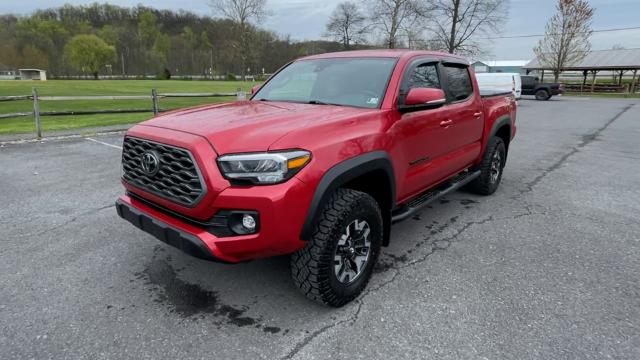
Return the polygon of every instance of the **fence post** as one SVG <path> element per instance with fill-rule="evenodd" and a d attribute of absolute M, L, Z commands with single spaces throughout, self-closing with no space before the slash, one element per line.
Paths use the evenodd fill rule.
<path fill-rule="evenodd" d="M 246 98 L 244 91 L 243 92 L 241 88 L 237 88 L 237 99 L 238 101 L 245 100 Z"/>
<path fill-rule="evenodd" d="M 157 116 L 159 112 L 158 99 L 157 93 L 156 89 L 152 89 L 152 108 L 154 116 Z"/>
<path fill-rule="evenodd" d="M 39 102 L 37 89 L 34 87 L 32 88 L 33 108 L 33 113 L 35 121 L 35 123 L 37 138 L 40 139 L 42 138 L 42 133 L 41 129 L 40 116 Z"/>

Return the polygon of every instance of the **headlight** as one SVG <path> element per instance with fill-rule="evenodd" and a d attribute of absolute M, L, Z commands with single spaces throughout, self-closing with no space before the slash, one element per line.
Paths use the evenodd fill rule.
<path fill-rule="evenodd" d="M 311 157 L 310 151 L 297 150 L 296 151 L 226 155 L 219 157 L 217 161 L 221 170 L 223 175 L 228 179 L 246 181 L 256 184 L 275 184 L 287 180 L 304 167 L 309 161 Z"/>

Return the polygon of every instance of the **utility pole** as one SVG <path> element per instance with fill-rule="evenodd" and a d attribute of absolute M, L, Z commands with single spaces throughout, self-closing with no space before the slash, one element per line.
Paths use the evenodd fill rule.
<path fill-rule="evenodd" d="M 122 52 L 121 55 L 122 72 L 123 79 L 125 76 L 125 67 L 124 56 L 124 52 Z"/>

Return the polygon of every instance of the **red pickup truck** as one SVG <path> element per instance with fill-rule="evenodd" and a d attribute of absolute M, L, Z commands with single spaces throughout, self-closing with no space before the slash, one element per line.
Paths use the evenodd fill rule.
<path fill-rule="evenodd" d="M 471 190 L 488 196 L 499 186 L 511 139 L 515 136 L 516 101 L 510 93 L 481 93 L 467 60 L 449 54 L 420 51 L 373 50 L 324 54 L 306 57 L 287 64 L 260 87 L 254 88 L 251 100 L 204 106 L 170 112 L 132 127 L 124 137 L 122 158 L 124 194 L 115 202 L 119 216 L 166 243 L 200 259 L 233 263 L 290 253 L 293 281 L 307 297 L 331 306 L 340 306 L 354 299 L 367 284 L 382 246 L 389 245 L 391 224 L 404 219 L 438 197 L 466 185 Z"/>

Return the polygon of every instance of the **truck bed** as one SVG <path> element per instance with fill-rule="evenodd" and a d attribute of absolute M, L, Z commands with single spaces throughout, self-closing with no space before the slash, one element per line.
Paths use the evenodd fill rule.
<path fill-rule="evenodd" d="M 508 90 L 485 89 L 484 89 L 480 89 L 480 94 L 482 98 L 497 96 L 513 95 L 512 94 L 512 92 Z"/>

